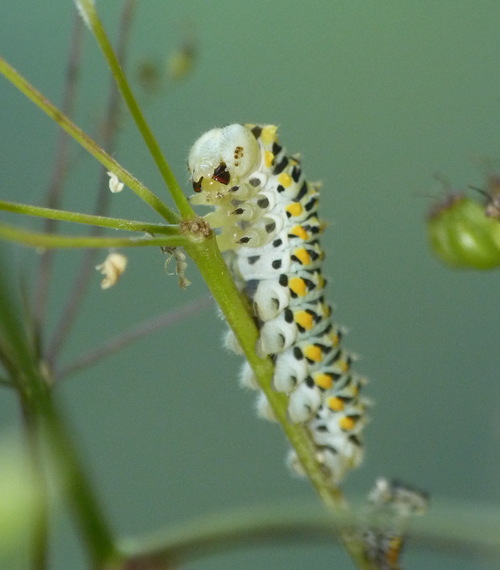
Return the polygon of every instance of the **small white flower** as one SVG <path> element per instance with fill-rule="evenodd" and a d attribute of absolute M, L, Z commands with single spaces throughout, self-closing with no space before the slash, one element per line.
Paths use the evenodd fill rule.
<path fill-rule="evenodd" d="M 115 285 L 126 269 L 128 260 L 126 256 L 117 252 L 110 252 L 102 264 L 97 265 L 96 268 L 105 277 L 101 282 L 101 289 L 107 289 Z"/>
<path fill-rule="evenodd" d="M 113 172 L 109 171 L 107 173 L 110 177 L 109 184 L 109 188 L 112 193 L 117 193 L 122 191 L 124 187 L 124 183 L 119 180 L 117 176 Z"/>

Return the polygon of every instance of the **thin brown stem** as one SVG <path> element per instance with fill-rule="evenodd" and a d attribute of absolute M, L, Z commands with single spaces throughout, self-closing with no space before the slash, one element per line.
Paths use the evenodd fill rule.
<path fill-rule="evenodd" d="M 62 107 L 63 112 L 70 117 L 74 114 L 81 57 L 83 22 L 77 13 L 75 17 L 72 35 L 71 44 L 66 73 L 65 92 Z M 63 188 L 68 173 L 70 138 L 64 130 L 59 130 L 51 182 L 49 184 L 46 200 L 47 207 L 54 208 L 59 208 L 61 203 Z M 52 274 L 55 252 L 54 250 L 46 250 L 41 253 L 39 271 L 35 289 L 34 314 L 36 337 L 40 337 L 43 326 L 43 321 L 48 299 L 50 279 Z M 55 233 L 58 221 L 47 219 L 44 224 L 44 232 L 49 233 Z"/>
<path fill-rule="evenodd" d="M 76 277 L 69 297 L 64 307 L 48 347 L 46 359 L 51 370 L 55 365 L 56 359 L 69 335 L 78 315 L 82 302 L 89 287 L 96 261 L 97 251 L 88 249 L 84 254 L 81 265 Z M 121 99 L 113 77 L 110 79 L 110 92 L 106 115 L 103 124 L 103 141 L 102 145 L 111 155 L 116 144 L 121 108 Z M 133 12 L 137 0 L 127 0 L 124 5 L 121 18 L 120 33 L 118 41 L 117 55 L 122 65 L 126 57 L 126 51 Z M 102 168 L 98 186 L 98 192 L 93 212 L 98 215 L 105 215 L 109 208 L 110 193 L 108 184 L 109 180 L 106 170 Z M 95 227 L 91 230 L 90 235 L 97 236 L 102 233 L 102 228 Z"/>
<path fill-rule="evenodd" d="M 213 300 L 211 296 L 207 295 L 206 296 L 196 299 L 176 309 L 167 312 L 159 316 L 148 319 L 112 338 L 97 348 L 90 351 L 59 371 L 55 372 L 56 381 L 59 381 L 81 370 L 94 364 L 100 360 L 112 355 L 135 341 L 162 329 L 168 328 L 181 321 L 203 310 L 212 304 Z"/>

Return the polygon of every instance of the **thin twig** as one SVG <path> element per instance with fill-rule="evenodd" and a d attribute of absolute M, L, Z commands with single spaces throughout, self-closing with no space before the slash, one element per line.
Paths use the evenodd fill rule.
<path fill-rule="evenodd" d="M 122 230 L 148 233 L 152 235 L 158 234 L 175 235 L 179 233 L 179 226 L 175 225 L 159 224 L 105 216 L 85 214 L 78 212 L 63 210 L 59 210 L 0 200 L 0 210 L 32 216 L 45 218 L 53 220 L 65 221 L 107 228 Z M 60 234 L 48 233 L 55 236 Z"/>
<path fill-rule="evenodd" d="M 99 347 L 92 350 L 68 365 L 55 372 L 56 381 L 60 381 L 77 372 L 96 363 L 100 360 L 109 356 L 121 350 L 135 341 L 162 329 L 172 326 L 178 322 L 186 319 L 210 306 L 213 302 L 211 295 L 206 295 L 188 303 L 176 309 L 166 312 L 162 315 L 145 320 L 122 333 L 110 339 Z"/>
<path fill-rule="evenodd" d="M 85 295 L 88 290 L 96 260 L 96 251 L 88 250 L 84 255 L 81 265 L 72 287 L 70 295 L 63 309 L 49 344 L 46 358 L 50 368 L 54 367 L 58 355 L 69 336 L 78 314 Z M 110 78 L 110 91 L 105 119 L 103 125 L 103 146 L 111 155 L 115 146 L 118 129 L 121 106 L 121 100 L 113 76 Z M 128 0 L 123 6 L 117 52 L 117 56 L 122 65 L 125 61 L 127 44 L 132 21 L 132 15 L 137 0 Z M 95 214 L 103 215 L 109 210 L 109 199 L 110 195 L 106 170 L 102 169 L 98 186 L 99 188 L 94 209 Z M 96 236 L 102 232 L 99 228 L 95 228 L 91 231 L 91 235 Z"/>
<path fill-rule="evenodd" d="M 67 65 L 65 89 L 62 110 L 69 117 L 73 116 L 75 105 L 81 55 L 83 22 L 77 13 L 74 21 L 70 52 Z M 52 176 L 47 192 L 46 205 L 51 208 L 60 208 L 62 193 L 68 170 L 70 138 L 65 131 L 61 130 L 58 133 L 58 138 Z M 39 271 L 35 289 L 34 312 L 35 329 L 37 336 L 40 336 L 43 326 L 43 321 L 48 299 L 49 285 L 52 272 L 55 252 L 50 249 L 41 253 Z M 53 220 L 45 220 L 44 231 L 48 233 L 55 233 L 58 221 Z"/>
<path fill-rule="evenodd" d="M 0 56 L 0 73 L 6 77 L 9 81 L 79 143 L 90 154 L 116 175 L 118 179 L 131 189 L 141 199 L 154 209 L 168 222 L 174 224 L 179 223 L 180 216 L 167 206 L 161 199 L 142 183 L 109 154 L 102 149 L 93 139 L 73 122 L 41 93 L 32 85 L 4 59 Z"/>
<path fill-rule="evenodd" d="M 28 231 L 11 225 L 0 223 L 0 238 L 26 245 L 38 248 L 102 248 L 137 247 L 155 246 L 164 247 L 176 247 L 189 245 L 191 238 L 178 232 L 168 235 L 161 235 L 151 237 L 147 235 L 142 235 L 131 237 L 125 236 L 121 237 L 81 236 L 72 236 L 57 234 L 46 234 L 39 232 Z"/>
<path fill-rule="evenodd" d="M 77 4 L 81 13 L 92 32 L 111 70 L 117 85 L 132 117 L 143 138 L 158 169 L 167 186 L 174 201 L 183 219 L 188 220 L 196 219 L 196 215 L 174 175 L 149 125 L 146 120 L 134 95 L 119 59 L 113 49 L 98 14 L 93 0 L 77 0 Z"/>

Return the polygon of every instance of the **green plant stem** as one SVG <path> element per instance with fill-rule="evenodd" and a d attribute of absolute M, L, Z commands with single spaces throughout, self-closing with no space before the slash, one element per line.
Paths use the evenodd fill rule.
<path fill-rule="evenodd" d="M 40 262 L 34 285 L 33 314 L 34 326 L 34 333 L 37 338 L 38 352 L 42 352 L 43 332 L 42 334 L 44 316 L 48 301 L 50 281 L 54 264 L 55 254 L 54 250 L 46 250 L 40 256 Z M 77 97 L 77 91 L 82 51 L 83 23 L 80 17 L 76 14 L 74 20 L 66 72 L 66 76 L 62 107 L 62 111 L 69 117 L 73 116 Z M 70 168 L 70 153 L 71 139 L 64 130 L 58 128 L 58 134 L 51 178 L 46 194 L 45 205 L 51 208 L 59 208 L 62 197 L 64 185 Z M 55 233 L 58 221 L 51 219 L 46 219 L 43 230 L 48 233 Z"/>
<path fill-rule="evenodd" d="M 85 475 L 73 443 L 69 437 L 69 431 L 57 409 L 50 393 L 47 388 L 43 393 L 39 392 L 32 400 L 31 405 L 36 411 L 41 421 L 40 425 L 50 446 L 62 481 L 63 488 L 70 505 L 76 517 L 77 522 L 93 563 L 94 568 L 102 568 L 104 564 L 116 557 L 116 551 L 110 529 L 105 521 L 91 486 Z"/>
<path fill-rule="evenodd" d="M 293 505 L 270 505 L 252 506 L 197 518 L 187 523 L 142 537 L 119 540 L 118 549 L 130 563 L 119 568 L 134 568 L 133 563 L 154 561 L 158 566 L 150 566 L 156 570 L 171 567 L 172 563 L 185 563 L 218 552 L 224 552 L 239 546 L 247 546 L 252 542 L 259 543 L 282 540 L 331 541 L 341 530 L 352 526 L 378 528 L 369 520 L 342 513 L 335 515 L 310 503 L 298 503 L 294 501 Z M 500 555 L 500 520 L 496 506 L 439 503 L 433 505 L 431 512 L 422 517 L 412 519 L 409 528 L 412 544 L 419 544 L 428 551 L 430 548 L 456 554 L 488 556 L 497 562 Z"/>
<path fill-rule="evenodd" d="M 108 248 L 131 247 L 144 247 L 148 246 L 171 247 L 183 246 L 190 243 L 189 238 L 184 235 L 168 235 L 156 237 L 141 236 L 137 237 L 124 237 L 120 238 L 91 236 L 64 236 L 56 234 L 48 234 L 23 230 L 11 225 L 0 223 L 0 237 L 7 240 L 17 243 L 38 248 Z"/>
<path fill-rule="evenodd" d="M 0 280 L 0 328 L 5 341 L 11 348 L 10 360 L 15 364 L 15 369 L 10 372 L 22 400 L 23 407 L 38 440 L 36 448 L 50 451 L 53 464 L 59 477 L 60 488 L 75 513 L 78 526 L 86 544 L 94 568 L 102 568 L 105 563 L 115 558 L 116 551 L 110 530 L 102 514 L 90 484 L 86 477 L 72 440 L 69 435 L 69 429 L 59 412 L 43 376 L 35 353 L 16 314 L 17 303 L 4 280 Z"/>
<path fill-rule="evenodd" d="M 256 355 L 255 348 L 258 338 L 258 331 L 247 303 L 245 303 L 236 287 L 225 262 L 216 244 L 215 235 L 203 242 L 185 249 L 191 255 L 230 326 L 234 332 L 256 376 L 260 387 L 265 394 L 277 419 L 292 445 L 303 468 L 326 507 L 336 514 L 347 512 L 347 506 L 340 489 L 332 484 L 316 458 L 316 450 L 307 428 L 303 425 L 289 423 L 286 413 L 288 399 L 285 394 L 276 392 L 272 389 L 271 382 L 274 368 L 270 358 L 261 359 Z M 342 542 L 359 568 L 370 569 L 374 566 L 365 560 L 363 543 L 353 539 L 351 531 L 344 530 L 341 534 Z"/>
<path fill-rule="evenodd" d="M 0 386 L 9 388 L 13 388 L 14 386 L 12 382 L 8 379 L 3 377 L 0 377 Z"/>
<path fill-rule="evenodd" d="M 69 436 L 69 429 L 56 407 L 52 396 L 41 378 L 30 382 L 29 391 L 25 400 L 27 408 L 38 420 L 38 433 L 42 435 L 45 443 L 49 445 L 61 482 L 63 491 L 76 517 L 77 522 L 93 563 L 94 568 L 101 568 L 105 562 L 113 559 L 116 555 L 116 550 L 110 529 L 105 521 L 91 486 L 85 475 L 73 443 Z"/>
<path fill-rule="evenodd" d="M 158 212 L 168 222 L 174 224 L 179 222 L 179 216 L 169 208 L 152 192 L 108 154 L 89 136 L 75 124 L 37 90 L 11 66 L 2 58 L 0 58 L 0 72 L 25 95 L 55 121 L 74 139 L 93 156 L 130 188 L 144 201 Z"/>
<path fill-rule="evenodd" d="M 176 204 L 183 219 L 190 220 L 197 216 L 183 192 L 162 152 L 158 143 L 153 133 L 145 119 L 132 91 L 125 75 L 97 13 L 94 3 L 90 0 L 79 0 L 78 4 L 84 15 L 108 64 L 125 101 L 134 120 Z"/>
<path fill-rule="evenodd" d="M 76 212 L 60 210 L 45 207 L 41 207 L 25 204 L 11 202 L 0 200 L 0 210 L 48 219 L 65 221 L 121 230 L 136 231 L 155 234 L 175 235 L 179 233 L 179 227 L 176 225 L 152 224 L 147 222 L 136 221 L 125 219 L 113 218 L 105 216 L 93 215 Z"/>
<path fill-rule="evenodd" d="M 134 567 L 133 563 L 140 565 L 143 561 L 154 562 L 159 566 L 151 566 L 158 569 L 169 568 L 173 564 L 181 564 L 219 552 L 225 552 L 239 546 L 247 547 L 251 544 L 274 543 L 281 540 L 288 542 L 301 540 L 309 542 L 314 541 L 332 542 L 341 529 L 352 526 L 354 522 L 352 515 L 344 513 L 334 515 L 326 510 L 318 509 L 318 504 L 294 502 L 294 504 L 250 506 L 225 513 L 213 513 L 209 516 L 199 517 L 184 524 L 140 538 L 121 540 L 118 545 L 119 550 L 128 561 L 124 568 Z"/>
<path fill-rule="evenodd" d="M 49 339 L 44 335 L 46 340 L 45 349 L 45 357 L 48 367 L 52 370 L 57 364 L 58 357 L 69 339 L 81 309 L 83 301 L 93 281 L 98 251 L 94 249 L 87 249 L 82 257 L 80 266 L 73 278 L 73 284 L 70 289 L 66 302 L 62 306 L 58 320 Z M 121 122 L 120 118 L 122 111 L 122 100 L 113 77 L 110 73 L 109 82 L 109 92 L 106 111 L 104 115 L 101 134 L 102 146 L 107 149 L 108 153 L 113 155 Z M 119 30 L 117 42 L 117 54 L 123 66 L 128 49 L 128 42 L 136 0 L 124 0 L 119 23 Z M 109 186 L 110 180 L 105 169 L 101 169 L 98 185 L 93 214 L 102 216 L 107 215 L 112 197 Z M 90 232 L 90 236 L 95 237 L 103 235 L 102 228 L 98 226 L 93 226 Z M 84 24 L 80 14 L 76 14 L 80 24 Z"/>
<path fill-rule="evenodd" d="M 21 404 L 26 444 L 33 474 L 33 483 L 37 488 L 38 505 L 32 521 L 33 527 L 31 566 L 32 570 L 46 570 L 48 561 L 49 517 L 48 509 L 47 482 L 42 463 L 42 456 L 36 429 L 36 424 L 35 419 L 29 407 L 26 403 L 26 399 L 21 392 Z"/>
<path fill-rule="evenodd" d="M 104 247 L 158 245 L 178 246 L 183 245 L 196 263 L 241 345 L 276 416 L 293 446 L 304 470 L 327 507 L 335 513 L 344 512 L 346 506 L 340 489 L 333 487 L 316 458 L 316 451 L 308 430 L 303 426 L 290 424 L 286 418 L 287 396 L 272 391 L 271 384 L 273 366 L 270 359 L 261 359 L 255 353 L 258 332 L 249 309 L 236 288 L 228 269 L 217 247 L 214 237 L 194 243 L 195 239 L 179 236 L 167 236 L 163 238 L 142 238 L 138 240 L 106 238 L 79 238 L 56 236 L 46 236 L 18 230 L 7 226 L 0 226 L 0 236 L 31 245 L 42 247 Z M 172 224 L 178 222 L 178 217 L 153 194 L 100 148 L 97 144 L 50 103 L 10 66 L 0 58 L 0 71 L 27 96 L 59 124 L 86 149 Z M 143 117 L 101 25 L 93 4 L 90 0 L 80 0 L 80 5 L 110 66 L 132 114 L 163 176 L 184 219 L 194 219 L 196 215 L 182 192 L 161 152 L 159 147 Z M 352 539 L 350 531 L 342 531 L 341 537 L 348 551 L 359 567 L 366 569 L 374 567 L 363 559 L 363 545 Z M 82 505 L 82 500 L 75 500 L 75 506 Z M 86 536 L 93 534 L 84 526 Z M 62 440 L 59 448 L 65 449 Z M 88 544 L 93 549 L 96 545 Z"/>

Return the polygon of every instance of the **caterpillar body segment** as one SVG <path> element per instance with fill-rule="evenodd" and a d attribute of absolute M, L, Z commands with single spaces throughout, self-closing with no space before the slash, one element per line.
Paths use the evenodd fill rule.
<path fill-rule="evenodd" d="M 319 239 L 324 227 L 317 214 L 320 184 L 305 180 L 299 156 L 289 156 L 279 142 L 275 125 L 233 125 L 208 131 L 195 142 L 189 155 L 188 165 L 195 193 L 191 203 L 215 207 L 206 217 L 212 227 L 218 228 L 217 240 L 238 287 L 249 296 L 260 331 L 257 354 L 270 356 L 275 364 L 273 389 L 289 394 L 288 416 L 291 422 L 301 422 L 306 424 L 317 447 L 317 456 L 334 483 L 338 483 L 348 470 L 359 465 L 363 454 L 361 433 L 366 422 L 367 401 L 359 395 L 365 381 L 350 371 L 354 356 L 340 346 L 344 331 L 332 322 L 332 310 L 324 296 L 326 282 L 322 274 L 324 255 Z M 258 389 L 251 367 L 245 362 L 240 375 L 241 385 Z M 274 416 L 265 398 L 260 393 L 257 406 L 259 416 L 273 420 Z M 226 345 L 237 353 L 240 349 L 233 336 L 228 334 Z"/>

